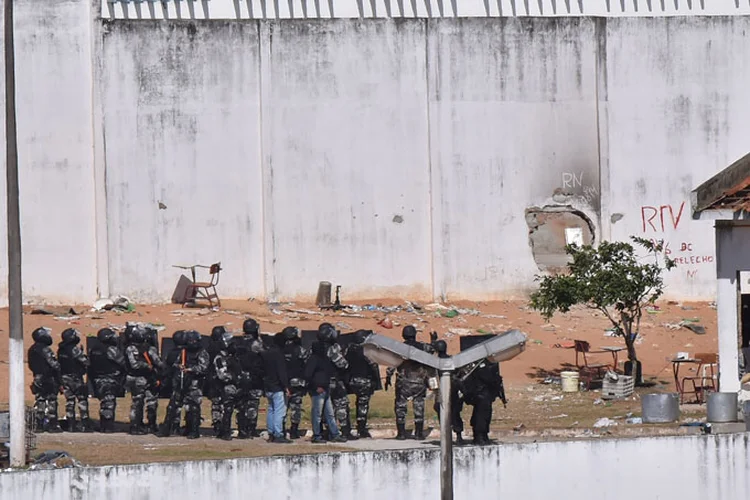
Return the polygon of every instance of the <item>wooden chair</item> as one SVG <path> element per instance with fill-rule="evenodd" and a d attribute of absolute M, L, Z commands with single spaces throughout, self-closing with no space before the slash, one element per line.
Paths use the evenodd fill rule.
<path fill-rule="evenodd" d="M 188 267 L 192 270 L 192 281 L 185 290 L 183 305 L 190 303 L 194 304 L 199 300 L 203 300 L 208 301 L 210 307 L 214 307 L 214 300 L 217 307 L 221 307 L 221 303 L 216 290 L 216 286 L 218 285 L 221 268 L 220 263 L 215 263 L 210 266 L 196 265 Z M 200 282 L 196 281 L 196 276 L 195 269 L 198 268 L 209 269 L 210 281 L 204 282 Z"/>
<path fill-rule="evenodd" d="M 694 358 L 697 363 L 696 376 L 683 377 L 682 382 L 682 392 L 680 395 L 681 402 L 686 394 L 694 394 L 697 403 L 702 404 L 706 399 L 706 392 L 714 392 L 718 390 L 716 372 L 718 365 L 718 355 L 715 353 L 696 353 Z M 692 390 L 689 389 L 688 383 L 692 386 Z"/>
<path fill-rule="evenodd" d="M 581 378 L 586 384 L 587 389 L 590 388 L 591 383 L 595 376 L 597 380 L 601 380 L 606 372 L 610 370 L 614 371 L 616 367 L 609 363 L 600 363 L 602 362 L 593 363 L 589 361 L 589 355 L 605 354 L 612 355 L 610 351 L 592 351 L 588 341 L 580 340 L 574 340 L 574 345 L 576 356 L 576 366 L 580 373 Z"/>

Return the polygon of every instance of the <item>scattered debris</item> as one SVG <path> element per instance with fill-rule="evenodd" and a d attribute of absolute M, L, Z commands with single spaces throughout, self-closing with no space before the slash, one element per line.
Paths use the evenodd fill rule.
<path fill-rule="evenodd" d="M 626 419 L 626 423 L 628 424 L 635 425 L 640 425 L 644 422 L 643 421 L 641 417 L 630 417 Z"/>
<path fill-rule="evenodd" d="M 135 306 L 131 300 L 124 296 L 117 296 L 113 298 L 101 298 L 94 302 L 92 309 L 94 311 L 99 312 L 103 310 L 117 310 L 131 312 L 135 311 Z"/>
<path fill-rule="evenodd" d="M 68 468 L 78 467 L 82 467 L 82 464 L 77 460 L 72 457 L 65 451 L 47 451 L 36 456 L 29 468 L 29 470 L 44 470 Z"/>
<path fill-rule="evenodd" d="M 335 324 L 336 328 L 343 330 L 351 330 L 352 328 L 352 326 L 347 323 L 343 322 L 336 322 Z"/>
<path fill-rule="evenodd" d="M 593 425 L 594 428 L 599 428 L 615 426 L 617 425 L 617 422 L 613 420 L 606 417 L 603 417 L 596 421 Z"/>
<path fill-rule="evenodd" d="M 37 309 L 33 309 L 30 314 L 33 315 L 53 315 L 53 313 L 44 309 L 38 308 Z"/>
<path fill-rule="evenodd" d="M 323 316 L 323 313 L 322 313 L 315 311 L 304 309 L 295 309 L 287 307 L 283 308 L 284 312 L 300 314 L 308 315 L 312 315 Z"/>
<path fill-rule="evenodd" d="M 525 429 L 526 428 L 525 424 L 521 423 L 522 424 L 519 424 L 513 428 L 513 431 L 518 432 L 519 432 Z"/>
<path fill-rule="evenodd" d="M 603 399 L 599 398 L 598 398 L 594 400 L 593 404 L 596 405 L 600 405 L 604 404 L 604 403 Z"/>
<path fill-rule="evenodd" d="M 704 326 L 698 324 L 692 323 L 683 323 L 682 326 L 687 329 L 690 330 L 696 334 L 701 335 L 702 335 L 706 334 L 706 330 Z"/>
<path fill-rule="evenodd" d="M 451 328 L 447 331 L 453 335 L 464 336 L 469 336 L 474 334 L 474 330 L 467 328 Z"/>
<path fill-rule="evenodd" d="M 454 309 L 449 309 L 451 310 L 443 311 L 440 313 L 442 317 L 449 318 L 454 318 L 458 316 L 459 315 L 458 311 Z"/>
<path fill-rule="evenodd" d="M 382 328 L 391 329 L 393 328 L 393 322 L 387 317 L 385 317 L 385 318 L 377 322 L 378 325 L 384 327 Z"/>
<path fill-rule="evenodd" d="M 563 414 L 558 415 L 549 417 L 549 419 L 556 419 L 568 417 L 568 415 L 563 413 Z"/>

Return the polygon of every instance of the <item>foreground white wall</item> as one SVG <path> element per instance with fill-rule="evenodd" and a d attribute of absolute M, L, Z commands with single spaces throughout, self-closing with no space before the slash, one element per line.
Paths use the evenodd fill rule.
<path fill-rule="evenodd" d="M 455 498 L 461 500 L 480 498 L 521 498 L 529 500 L 596 498 L 615 500 L 634 498 L 657 498 L 690 500 L 746 498 L 750 491 L 749 443 L 747 433 L 701 437 L 670 437 L 515 444 L 486 447 L 464 447 L 455 449 Z M 50 471 L 0 473 L 0 488 L 4 498 L 30 498 L 140 500 L 180 497 L 185 500 L 214 498 L 247 499 L 250 486 L 253 498 L 280 499 L 380 500 L 384 498 L 424 500 L 439 498 L 439 451 L 432 449 L 299 456 L 74 469 Z"/>

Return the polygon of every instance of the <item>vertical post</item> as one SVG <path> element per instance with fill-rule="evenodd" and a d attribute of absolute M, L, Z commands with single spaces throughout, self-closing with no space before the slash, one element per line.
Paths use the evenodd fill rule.
<path fill-rule="evenodd" d="M 4 37 L 6 133 L 7 213 L 8 254 L 9 344 L 9 364 L 10 440 L 11 444 L 10 455 L 10 466 L 19 467 L 25 465 L 26 456 L 25 449 L 24 360 L 21 269 L 21 251 L 17 146 L 15 94 L 13 0 L 4 0 Z"/>
<path fill-rule="evenodd" d="M 452 439 L 451 416 L 451 371 L 445 371 L 440 373 L 440 430 L 441 452 L 441 500 L 453 500 L 453 460 Z"/>

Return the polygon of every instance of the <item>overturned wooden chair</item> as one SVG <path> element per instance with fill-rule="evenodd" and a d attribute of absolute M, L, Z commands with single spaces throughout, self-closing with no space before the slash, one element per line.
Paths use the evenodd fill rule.
<path fill-rule="evenodd" d="M 222 269 L 219 261 L 209 266 L 200 265 L 186 266 L 173 266 L 182 269 L 189 269 L 191 272 L 192 281 L 186 284 L 182 303 L 184 308 L 186 304 L 197 305 L 198 301 L 204 301 L 208 302 L 209 307 L 221 307 L 221 303 L 216 288 L 219 282 L 220 273 Z M 209 281 L 202 282 L 196 280 L 196 268 L 207 269 L 210 277 Z"/>

